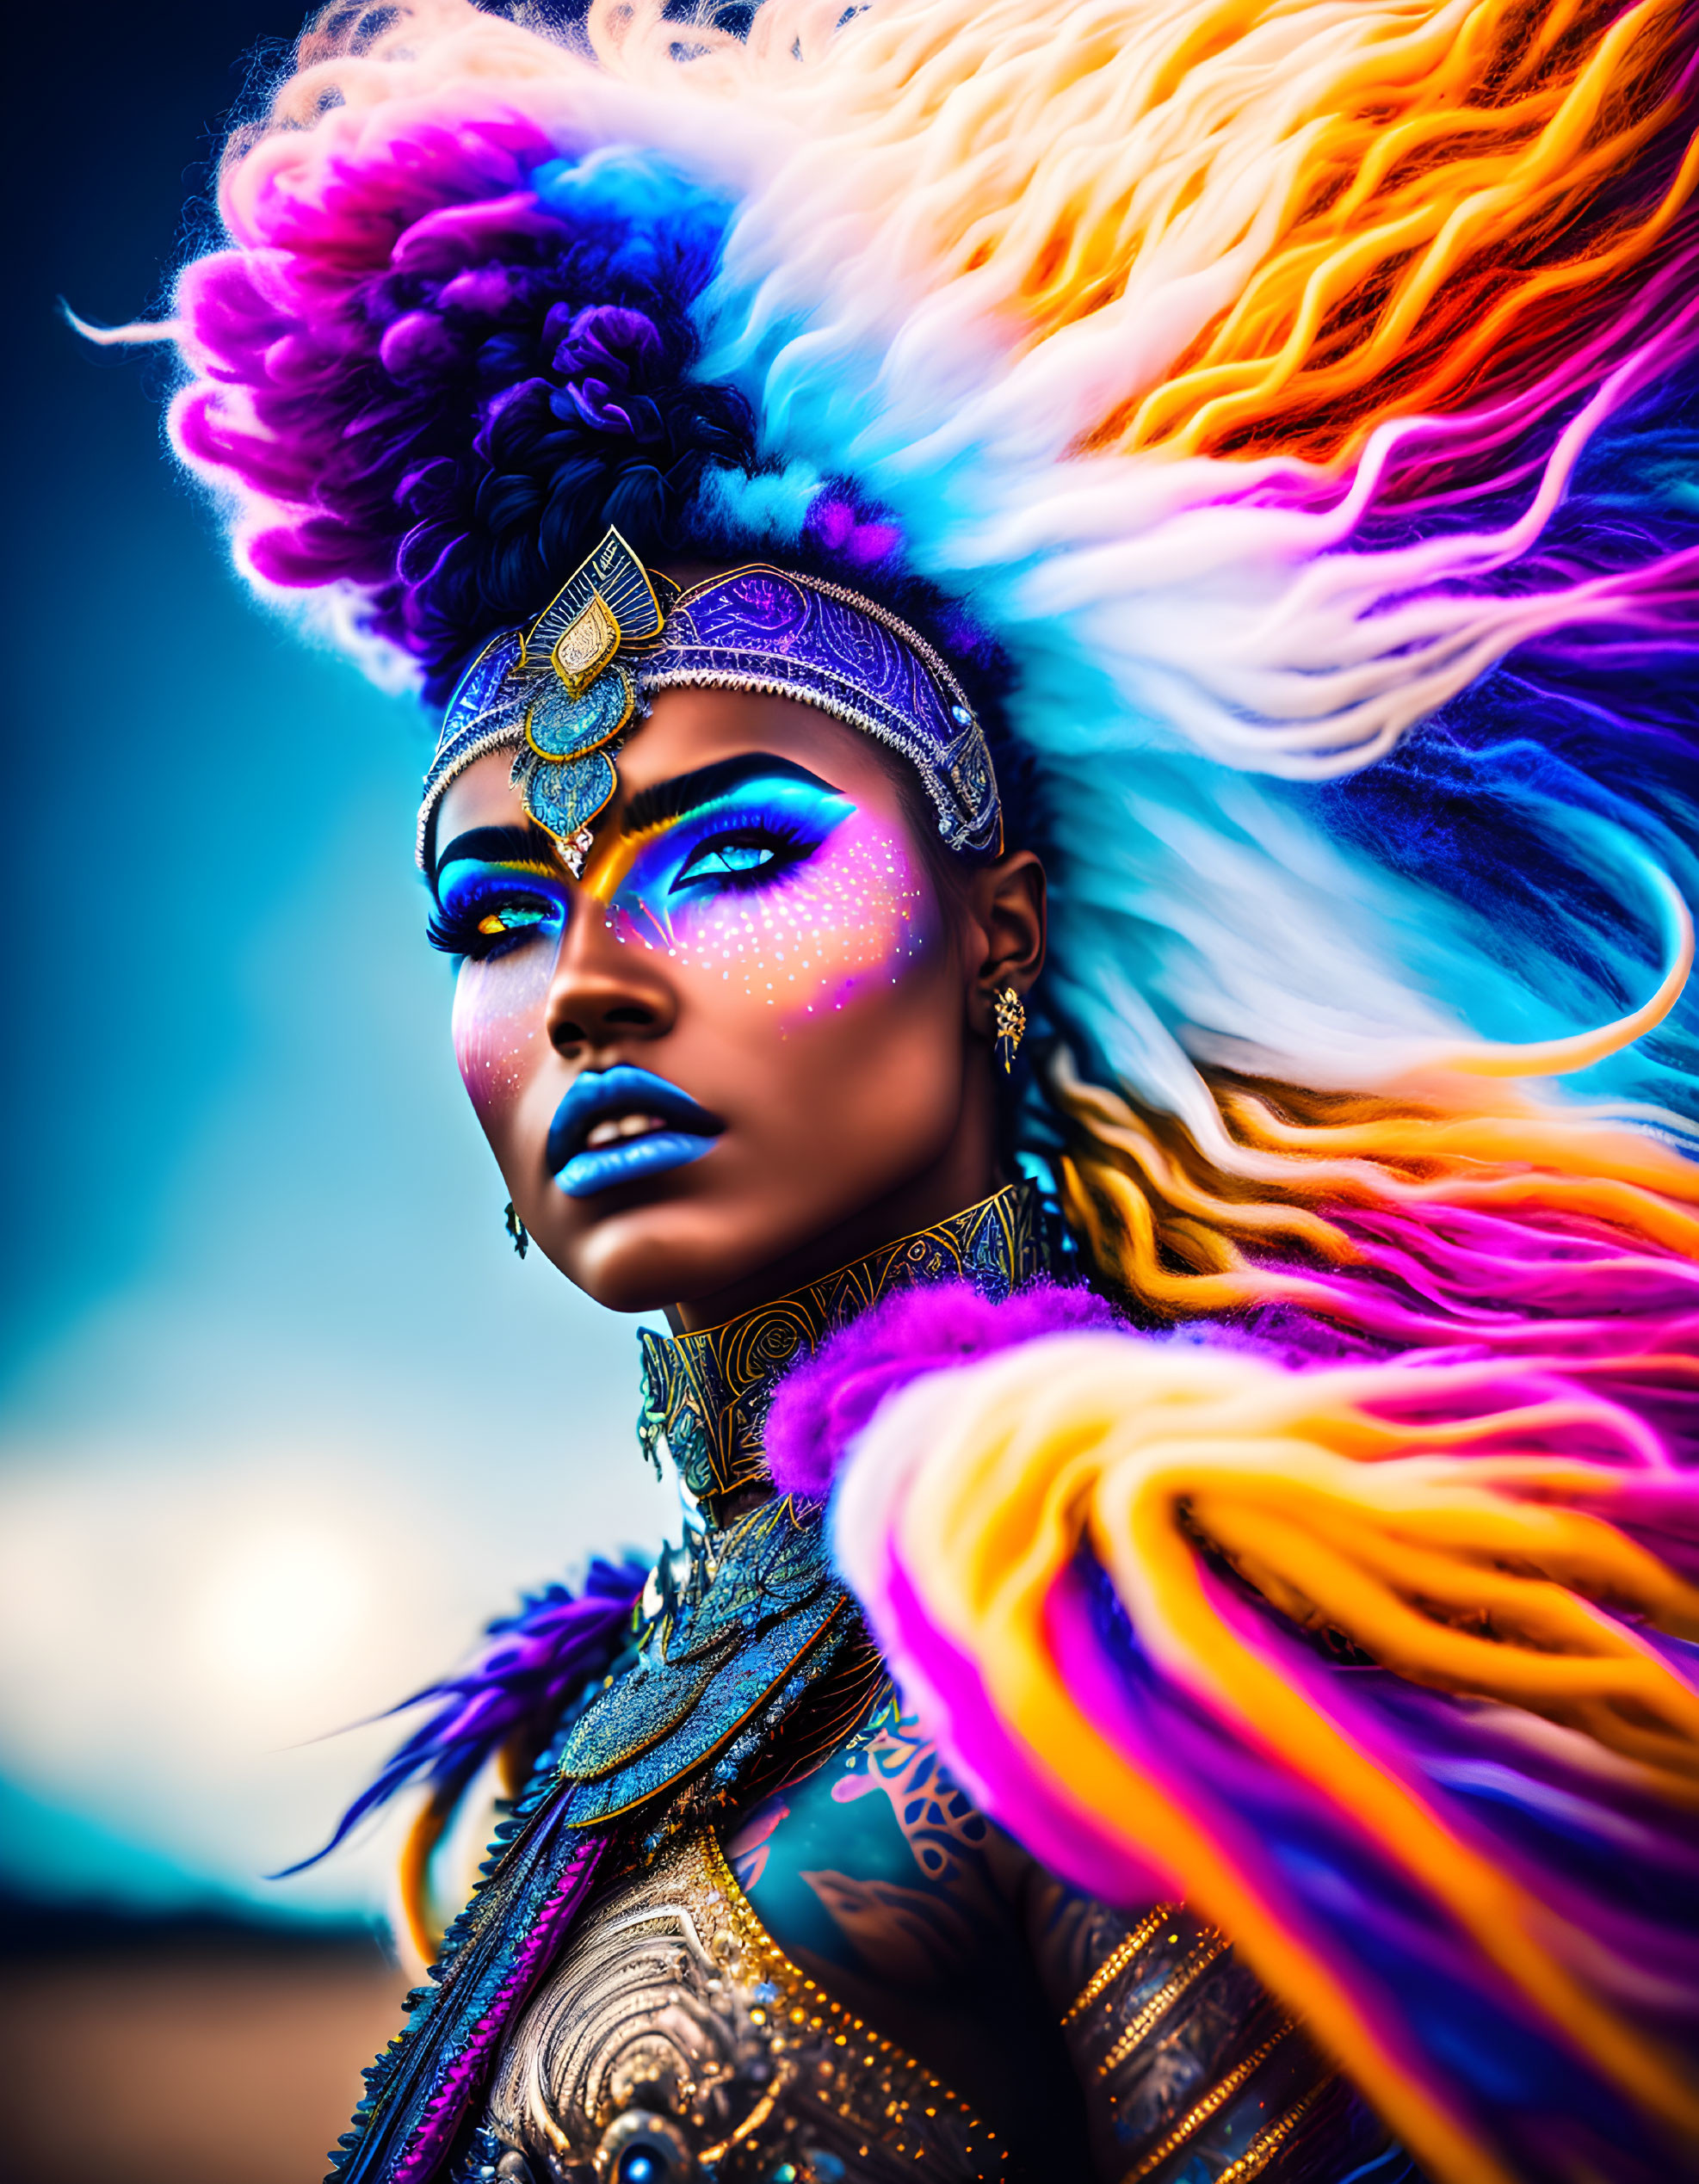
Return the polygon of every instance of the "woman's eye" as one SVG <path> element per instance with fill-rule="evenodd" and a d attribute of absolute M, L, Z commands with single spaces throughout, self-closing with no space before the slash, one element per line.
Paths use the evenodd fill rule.
<path fill-rule="evenodd" d="M 773 842 L 722 841 L 701 845 L 689 858 L 674 881 L 675 888 L 685 887 L 699 881 L 723 879 L 737 881 L 774 869 L 785 861 L 781 848 Z"/>
<path fill-rule="evenodd" d="M 743 873 L 756 870 L 774 861 L 775 854 L 771 848 L 754 844 L 731 844 L 705 851 L 694 860 L 687 869 L 691 876 L 701 876 L 719 873 Z"/>
<path fill-rule="evenodd" d="M 534 904 L 504 904 L 479 919 L 476 929 L 480 935 L 496 937 L 545 922 L 549 914 L 546 909 Z"/>
<path fill-rule="evenodd" d="M 534 928 L 548 925 L 560 915 L 560 906 L 544 898 L 512 898 L 485 893 L 448 902 L 429 922 L 426 935 L 432 946 L 452 957 L 479 959 L 505 952 L 507 945 Z"/>

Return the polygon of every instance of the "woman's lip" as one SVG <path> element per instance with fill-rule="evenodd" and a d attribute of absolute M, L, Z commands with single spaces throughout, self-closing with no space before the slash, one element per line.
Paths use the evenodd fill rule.
<path fill-rule="evenodd" d="M 700 1158 L 714 1149 L 714 1138 L 670 1129 L 574 1155 L 555 1175 L 556 1185 L 571 1198 L 586 1198 L 621 1184 L 658 1175 Z"/>
<path fill-rule="evenodd" d="M 664 1119 L 646 1113 L 635 1112 L 615 1117 L 605 1117 L 591 1124 L 585 1138 L 584 1150 L 594 1151 L 664 1129 Z"/>
<path fill-rule="evenodd" d="M 604 1070 L 586 1072 L 578 1077 L 559 1105 L 549 1130 L 546 1157 L 548 1169 L 571 1195 L 585 1195 L 628 1175 L 652 1173 L 701 1156 L 725 1126 L 680 1089 L 652 1072 L 626 1064 Z M 660 1126 L 648 1134 L 587 1150 L 585 1138 L 596 1123 L 627 1115 L 640 1115 Z M 596 1163 L 596 1173 L 611 1163 L 622 1172 L 591 1183 L 587 1163 Z"/>

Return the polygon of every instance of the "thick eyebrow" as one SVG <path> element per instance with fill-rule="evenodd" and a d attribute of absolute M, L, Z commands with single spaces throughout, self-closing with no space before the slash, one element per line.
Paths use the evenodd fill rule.
<path fill-rule="evenodd" d="M 621 822 L 621 836 L 628 841 L 706 805 L 748 780 L 780 778 L 798 780 L 832 795 L 843 793 L 832 785 L 795 762 L 769 754 L 748 753 L 726 759 L 637 792 L 630 799 Z"/>
<path fill-rule="evenodd" d="M 473 829 L 455 837 L 435 861 L 430 880 L 434 891 L 448 867 L 460 861 L 556 868 L 558 861 L 553 838 L 538 826 L 488 826 Z"/>

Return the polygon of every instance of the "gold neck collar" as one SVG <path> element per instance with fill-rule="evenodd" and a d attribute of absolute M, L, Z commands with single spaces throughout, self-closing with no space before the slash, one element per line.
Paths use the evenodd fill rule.
<path fill-rule="evenodd" d="M 895 1291 L 951 1280 L 970 1280 L 981 1293 L 999 1301 L 1048 1269 L 1036 1188 L 1021 1181 L 936 1225 L 894 1241 L 796 1291 L 707 1330 L 670 1336 L 639 1330 L 644 1385 L 639 1444 L 658 1470 L 658 1447 L 664 1441 L 686 1487 L 713 1517 L 728 1497 L 767 1478 L 762 1431 L 777 1381 L 829 1336 Z"/>

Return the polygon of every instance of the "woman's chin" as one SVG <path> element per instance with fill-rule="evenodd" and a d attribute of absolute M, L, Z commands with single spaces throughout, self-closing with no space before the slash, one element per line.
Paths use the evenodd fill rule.
<path fill-rule="evenodd" d="M 633 1205 L 628 1190 L 619 1194 L 627 1202 L 592 1211 L 590 1219 L 541 1225 L 532 1233 L 540 1248 L 575 1286 L 610 1311 L 633 1314 L 693 1304 L 746 1280 L 797 1246 L 788 1221 L 782 1236 L 766 1237 L 751 1221 L 748 1206 L 720 1207 L 701 1199 L 658 1198 Z"/>

